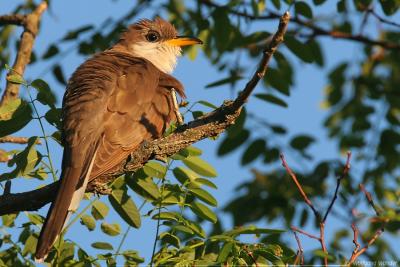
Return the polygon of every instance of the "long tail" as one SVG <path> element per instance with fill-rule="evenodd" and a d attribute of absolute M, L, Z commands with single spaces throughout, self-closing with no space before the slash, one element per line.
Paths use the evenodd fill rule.
<path fill-rule="evenodd" d="M 78 208 L 80 202 L 83 198 L 93 165 L 96 153 L 93 153 L 88 164 L 84 164 L 83 167 L 78 168 L 68 167 L 63 168 L 62 178 L 60 184 L 57 195 L 50 208 L 39 237 L 36 249 L 35 260 L 37 262 L 43 262 L 46 258 L 51 248 L 65 225 L 70 214 Z"/>

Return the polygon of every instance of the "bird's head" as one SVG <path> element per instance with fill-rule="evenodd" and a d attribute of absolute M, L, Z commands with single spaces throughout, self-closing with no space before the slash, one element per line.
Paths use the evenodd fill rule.
<path fill-rule="evenodd" d="M 202 44 L 202 41 L 197 38 L 178 35 L 176 30 L 172 24 L 160 18 L 156 18 L 155 20 L 144 19 L 130 26 L 124 34 L 123 32 L 119 43 L 123 45 L 132 55 L 143 58 L 149 61 L 159 69 L 166 73 L 171 73 L 175 68 L 177 61 L 177 57 L 181 55 L 181 47 L 184 46 L 198 44 Z"/>

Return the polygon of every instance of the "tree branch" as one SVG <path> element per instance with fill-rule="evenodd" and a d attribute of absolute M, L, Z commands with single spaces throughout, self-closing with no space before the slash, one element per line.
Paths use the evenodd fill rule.
<path fill-rule="evenodd" d="M 14 15 L 4 15 L 0 16 L 0 26 L 11 25 L 23 26 L 25 24 L 26 20 L 26 16 L 17 14 L 12 14 Z"/>
<path fill-rule="evenodd" d="M 288 165 L 283 154 L 280 155 L 280 156 L 282 163 L 283 166 L 286 170 L 288 174 L 289 174 L 296 185 L 299 191 L 307 205 L 311 208 L 317 220 L 320 221 L 320 215 L 318 211 L 315 208 L 311 201 L 307 196 L 298 180 L 296 176 Z"/>
<path fill-rule="evenodd" d="M 340 177 L 337 178 L 337 182 L 335 190 L 334 195 L 323 218 L 322 222 L 325 223 L 328 216 L 337 198 L 339 188 L 342 180 L 348 173 L 350 169 L 351 152 L 349 150 L 347 153 L 347 158 L 346 163 L 344 167 L 343 171 Z"/>
<path fill-rule="evenodd" d="M 381 226 L 375 231 L 374 235 L 370 238 L 365 246 L 360 249 L 361 245 L 358 243 L 358 236 L 359 232 L 354 222 L 352 225 L 352 227 L 354 235 L 353 242 L 355 246 L 355 249 L 354 249 L 347 265 L 347 266 L 351 266 L 356 260 L 359 256 L 366 252 L 369 247 L 381 236 L 385 229 L 384 228 L 388 220 L 386 219 L 387 220 L 383 220 Z M 361 190 L 364 194 L 370 206 L 374 209 L 376 216 L 380 217 L 381 213 L 373 201 L 371 193 L 366 190 L 363 184 L 359 184 Z"/>
<path fill-rule="evenodd" d="M 29 139 L 30 138 L 22 137 L 9 136 L 5 136 L 0 138 L 0 143 L 6 143 L 23 144 L 27 144 Z M 39 144 L 41 143 L 39 139 L 37 139 L 36 143 Z"/>
<path fill-rule="evenodd" d="M 287 12 L 281 17 L 278 29 L 271 41 L 264 51 L 258 67 L 253 76 L 239 95 L 234 101 L 225 101 L 223 105 L 215 110 L 185 125 L 178 127 L 177 130 L 168 136 L 152 141 L 146 142 L 138 149 L 133 152 L 127 160 L 121 163 L 117 171 L 103 175 L 90 181 L 86 190 L 87 192 L 108 193 L 107 184 L 126 172 L 133 172 L 139 169 L 148 161 L 156 157 L 168 157 L 178 152 L 182 149 L 196 142 L 208 137 L 213 137 L 218 135 L 235 122 L 241 111 L 242 106 L 244 105 L 260 80 L 265 74 L 269 62 L 281 41 L 282 42 L 291 16 Z M 54 199 L 58 185 L 58 181 L 36 190 L 22 193 L 9 194 L 0 196 L 0 215 L 18 212 L 28 210 L 37 210 Z"/>
<path fill-rule="evenodd" d="M 297 16 L 290 19 L 290 21 L 298 25 L 304 26 L 312 31 L 311 36 L 328 36 L 337 39 L 350 40 L 369 45 L 376 45 L 388 49 L 400 50 L 400 44 L 381 40 L 375 40 L 370 38 L 363 35 L 352 35 L 352 34 L 336 30 L 327 30 L 321 27 L 317 26 L 312 22 L 303 20 Z M 223 8 L 231 14 L 249 19 L 250 20 L 268 20 L 280 18 L 279 14 L 269 11 L 267 15 L 257 16 L 231 9 L 227 6 L 223 6 L 215 3 L 209 0 L 201 0 L 200 2 L 208 6 L 216 8 Z M 389 24 L 396 25 L 395 24 L 385 21 L 385 22 Z"/>
<path fill-rule="evenodd" d="M 9 24 L 20 25 L 24 26 L 24 31 L 22 35 L 19 47 L 17 54 L 16 59 L 12 68 L 15 72 L 22 76 L 23 76 L 26 66 L 30 61 L 34 41 L 39 29 L 39 24 L 41 16 L 47 8 L 47 3 L 44 1 L 40 3 L 32 13 L 25 16 L 17 15 L 8 15 L 0 17 L 0 25 Z M 19 94 L 19 84 L 17 84 L 7 81 L 6 88 L 3 94 L 2 98 L 0 102 L 0 106 L 9 101 L 17 98 Z"/>

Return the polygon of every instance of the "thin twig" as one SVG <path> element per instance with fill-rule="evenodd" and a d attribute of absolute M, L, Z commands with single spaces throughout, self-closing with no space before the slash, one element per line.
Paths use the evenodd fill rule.
<path fill-rule="evenodd" d="M 22 35 L 17 54 L 15 61 L 12 67 L 13 71 L 19 75 L 23 76 L 26 66 L 30 61 L 32 50 L 34 43 L 35 38 L 39 30 L 39 24 L 41 17 L 43 13 L 47 8 L 47 3 L 48 2 L 44 1 L 39 4 L 33 12 L 25 16 L 23 21 L 24 31 Z M 9 101 L 17 98 L 19 94 L 19 88 L 20 84 L 13 83 L 7 80 L 7 85 L 0 102 L 0 106 Z M 16 17 L 18 20 L 22 17 L 12 15 L 12 17 L 8 16 L 9 22 L 17 22 Z"/>
<path fill-rule="evenodd" d="M 253 253 L 246 248 L 248 247 L 244 247 L 244 249 L 249 257 L 251 258 L 253 262 L 255 267 L 259 267 L 259 266 L 255 258 L 254 257 Z"/>
<path fill-rule="evenodd" d="M 298 180 L 296 176 L 288 165 L 285 158 L 283 154 L 280 154 L 280 156 L 282 163 L 283 167 L 285 168 L 287 172 L 295 183 L 303 198 L 306 203 L 312 210 L 315 216 L 319 221 L 320 219 L 320 215 L 318 211 L 315 208 L 311 201 L 307 196 Z"/>
<path fill-rule="evenodd" d="M 359 186 L 361 190 L 364 194 L 367 199 L 367 200 L 369 204 L 374 210 L 377 216 L 379 217 L 381 215 L 380 211 L 376 205 L 375 204 L 372 197 L 371 193 L 366 190 L 364 185 L 362 184 L 359 185 Z"/>
<path fill-rule="evenodd" d="M 309 233 L 294 226 L 291 226 L 291 228 L 292 230 L 300 233 L 309 237 L 310 238 L 320 241 L 321 238 L 316 236 Z"/>
<path fill-rule="evenodd" d="M 153 245 L 152 253 L 150 262 L 149 266 L 152 267 L 153 265 L 156 247 L 157 246 L 157 242 L 159 239 L 159 232 L 161 224 L 161 219 L 160 212 L 161 214 L 162 203 L 164 199 L 164 190 L 166 178 L 167 173 L 171 166 L 174 160 L 171 160 L 168 164 L 161 180 L 161 186 L 160 198 L 158 199 L 159 203 L 158 207 L 157 224 L 156 228 L 155 239 Z"/>
<path fill-rule="evenodd" d="M 294 265 L 297 265 L 297 259 L 300 258 L 300 265 L 303 265 L 304 263 L 304 253 L 303 255 L 304 250 L 303 249 L 299 238 L 296 231 L 292 231 L 295 237 L 298 247 L 297 257 L 295 262 Z"/>
<path fill-rule="evenodd" d="M 400 24 L 386 19 L 377 14 L 375 10 L 371 9 L 369 10 L 370 14 L 371 14 L 377 19 L 381 22 L 385 24 L 392 25 L 390 26 L 400 27 Z"/>
<path fill-rule="evenodd" d="M 23 144 L 27 144 L 29 140 L 29 138 L 24 137 L 6 136 L 5 136 L 0 138 L 0 143 L 6 143 Z M 37 139 L 36 142 L 37 144 L 41 144 L 40 139 Z"/>
<path fill-rule="evenodd" d="M 354 248 L 353 254 L 356 254 L 359 250 L 361 246 L 358 241 L 359 230 L 358 229 L 354 221 L 351 225 L 351 227 L 353 231 L 353 243 L 355 246 L 355 250 Z"/>
<path fill-rule="evenodd" d="M 320 224 L 320 244 L 323 251 L 325 253 L 324 258 L 324 265 L 325 267 L 328 266 L 328 260 L 327 256 L 328 252 L 326 247 L 325 238 L 325 224 L 326 223 L 322 222 Z"/>
<path fill-rule="evenodd" d="M 381 40 L 375 40 L 365 36 L 361 35 L 352 35 L 352 34 L 336 30 L 326 30 L 316 25 L 310 21 L 306 21 L 302 19 L 298 16 L 295 16 L 289 20 L 294 23 L 305 27 L 313 31 L 310 37 L 321 36 L 328 36 L 337 39 L 349 40 L 369 45 L 375 45 L 383 47 L 389 49 L 400 50 L 400 44 L 392 42 Z M 279 14 L 269 11 L 267 15 L 257 16 L 231 9 L 227 6 L 223 6 L 215 3 L 209 0 L 201 0 L 200 2 L 208 6 L 219 8 L 223 8 L 231 14 L 238 16 L 243 17 L 250 20 L 271 20 L 279 18 Z M 392 23 L 386 22 L 390 25 Z"/>
<path fill-rule="evenodd" d="M 369 240 L 365 246 L 359 250 L 360 246 L 357 240 L 358 235 L 358 231 L 354 223 L 353 222 L 352 227 L 354 234 L 353 243 L 355 244 L 356 248 L 354 249 L 352 254 L 349 260 L 347 266 L 351 266 L 359 256 L 366 252 L 369 247 L 381 236 L 384 231 L 384 228 L 388 220 L 383 220 L 382 223 L 380 227 Z M 368 202 L 375 212 L 378 217 L 382 214 L 381 213 L 373 201 L 371 193 L 366 190 L 364 185 L 360 184 L 359 186 L 361 190 L 364 194 Z"/>
<path fill-rule="evenodd" d="M 341 182 L 345 177 L 348 173 L 350 169 L 351 152 L 349 150 L 347 153 L 347 158 L 346 163 L 343 170 L 342 175 L 337 178 L 337 182 L 334 195 L 323 218 L 322 223 L 325 223 L 328 216 L 337 198 L 338 193 Z"/>

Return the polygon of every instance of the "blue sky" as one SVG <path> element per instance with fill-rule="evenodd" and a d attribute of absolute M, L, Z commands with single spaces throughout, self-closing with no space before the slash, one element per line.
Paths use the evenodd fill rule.
<path fill-rule="evenodd" d="M 247 106 L 249 110 L 256 111 L 259 116 L 268 118 L 268 122 L 284 124 L 288 127 L 292 136 L 301 133 L 310 133 L 318 138 L 317 143 L 311 147 L 311 153 L 317 156 L 317 160 L 345 158 L 335 148 L 335 144 L 327 138 L 326 133 L 322 128 L 322 122 L 328 112 L 320 108 L 323 97 L 323 89 L 326 82 L 324 73 L 343 59 L 357 59 L 361 54 L 352 43 L 321 38 L 324 51 L 326 64 L 322 71 L 314 66 L 294 60 L 297 75 L 295 80 L 296 84 L 291 90 L 291 96 L 285 99 L 290 107 L 286 109 L 271 105 L 252 97 Z M 71 30 L 83 25 L 103 22 L 108 16 L 117 19 L 124 15 L 132 4 L 126 1 L 97 0 L 94 8 L 93 1 L 52 1 L 51 11 L 44 14 L 41 31 L 36 40 L 35 51 L 40 55 L 45 51 L 49 44 L 61 39 L 67 31 Z M 205 85 L 225 77 L 225 74 L 217 73 L 201 52 L 193 62 L 186 57 L 180 59 L 174 74 L 185 86 L 189 101 L 206 100 L 217 105 L 221 104 L 223 100 L 231 98 L 229 87 L 220 87 L 213 89 L 205 89 Z M 235 195 L 234 188 L 239 184 L 251 178 L 250 169 L 255 167 L 261 170 L 266 169 L 259 161 L 245 167 L 240 166 L 241 150 L 222 158 L 216 156 L 216 149 L 219 143 L 208 139 L 196 144 L 204 151 L 203 158 L 212 163 L 219 173 L 215 181 L 219 188 L 214 194 L 218 200 L 220 209 Z M 125 246 L 139 251 L 142 256 L 149 258 L 154 238 L 155 223 L 145 218 L 143 222 L 143 227 L 139 230 L 131 230 Z M 76 223 L 67 236 L 79 243 L 90 251 L 90 244 L 95 241 L 107 240 L 114 244 L 118 244 L 120 237 L 109 238 L 102 233 L 91 234 L 82 226 Z M 67 78 L 84 59 L 73 52 L 62 60 L 65 74 Z M 26 79 L 33 79 L 44 73 L 51 62 L 30 65 L 25 75 Z M 59 104 L 65 89 L 53 79 L 52 74 L 48 72 L 40 78 L 47 80 L 59 97 Z M 26 179 L 13 186 L 13 192 L 32 189 L 36 184 Z M 258 22 L 252 30 L 263 29 L 273 32 L 277 25 L 276 21 Z M 17 1 L 0 1 L 0 9 L 2 14 L 11 11 Z M 61 157 L 61 151 L 56 145 L 52 145 L 52 154 L 56 165 L 59 169 Z M 22 131 L 20 135 L 41 135 L 36 124 Z M 249 66 L 245 76 L 249 78 L 256 67 L 254 62 L 249 62 Z M 299 164 L 289 157 L 289 162 L 292 167 L 310 168 L 310 166 Z M 334 5 L 327 4 L 321 9 L 321 13 L 328 14 Z M 226 227 L 233 226 L 229 216 L 223 216 L 223 222 Z M 120 220 L 114 213 L 107 218 L 108 223 Z M 317 244 L 308 242 L 304 239 L 306 249 L 316 248 Z M 281 51 L 293 59 L 288 50 L 282 46 Z M 141 18 L 151 17 L 153 12 L 142 14 Z M 261 92 L 266 90 L 260 85 L 255 91 Z M 73 43 L 63 46 L 64 50 L 71 47 Z M 239 88 L 246 83 L 246 79 L 239 83 Z M 0 87 L 4 89 L 4 78 Z M 123 232 L 126 228 L 126 224 L 122 224 Z M 190 120 L 192 116 L 187 116 L 186 121 Z M 48 209 L 42 208 L 42 214 Z M 138 205 L 140 200 L 135 198 Z M 290 233 L 287 238 L 292 238 Z M 4 167 L 0 165 L 0 171 Z"/>

